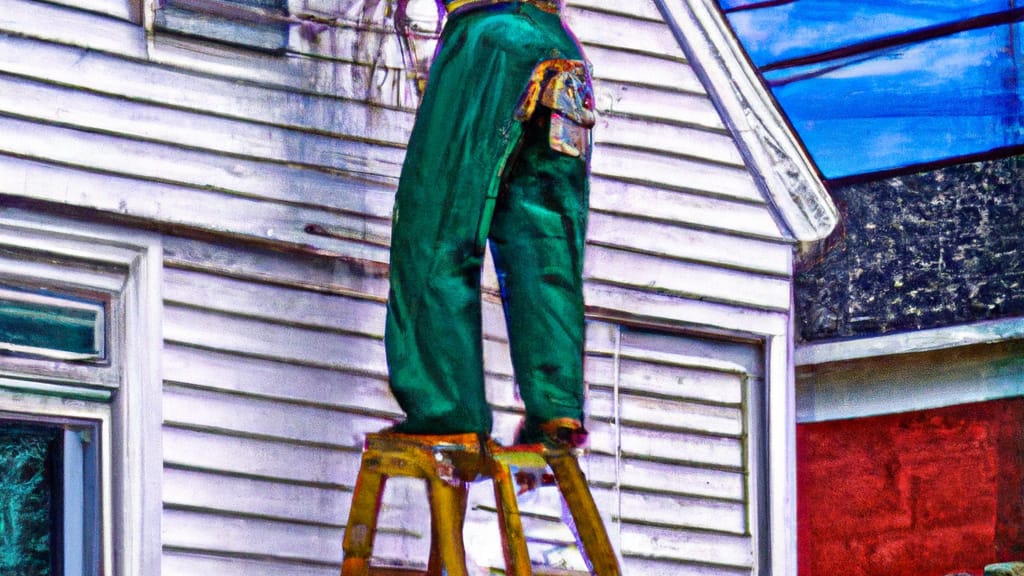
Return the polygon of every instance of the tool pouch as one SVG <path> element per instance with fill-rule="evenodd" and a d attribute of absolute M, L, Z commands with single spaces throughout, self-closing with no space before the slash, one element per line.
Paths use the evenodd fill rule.
<path fill-rule="evenodd" d="M 588 65 L 580 60 L 553 59 L 543 61 L 536 66 L 516 110 L 516 120 L 526 121 L 532 118 L 538 104 L 551 110 L 549 141 L 552 149 L 574 157 L 586 157 L 590 147 L 590 130 L 596 122 L 593 92 Z"/>

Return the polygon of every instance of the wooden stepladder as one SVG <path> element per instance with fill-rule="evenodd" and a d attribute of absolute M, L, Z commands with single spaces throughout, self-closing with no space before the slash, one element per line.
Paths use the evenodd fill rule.
<path fill-rule="evenodd" d="M 482 442 L 476 434 L 444 435 L 416 435 L 382 432 L 367 436 L 344 539 L 341 576 L 373 576 L 404 573 L 393 569 L 374 568 L 370 566 L 381 498 L 388 477 L 413 477 L 427 481 L 431 518 L 431 551 L 427 571 L 403 571 L 411 576 L 467 576 L 462 530 L 466 512 L 469 482 L 489 478 L 493 481 L 507 575 L 529 576 L 533 574 L 518 508 L 512 466 L 550 467 L 572 517 L 585 555 L 595 576 L 620 576 L 621 571 L 591 494 L 573 451 L 539 444 L 502 447 L 490 440 Z"/>

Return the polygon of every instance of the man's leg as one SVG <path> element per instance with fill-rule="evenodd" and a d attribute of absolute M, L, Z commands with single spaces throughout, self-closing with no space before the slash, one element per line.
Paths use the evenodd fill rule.
<path fill-rule="evenodd" d="M 502 278 L 513 363 L 519 388 L 527 410 L 527 421 L 522 440 L 530 442 L 542 439 L 541 424 L 556 419 L 583 420 L 583 384 L 582 367 L 584 319 L 582 287 L 582 269 L 587 209 L 587 165 L 582 158 L 568 156 L 551 149 L 548 140 L 548 114 L 539 110 L 527 128 L 519 154 L 508 170 L 491 229 L 492 246 Z"/>

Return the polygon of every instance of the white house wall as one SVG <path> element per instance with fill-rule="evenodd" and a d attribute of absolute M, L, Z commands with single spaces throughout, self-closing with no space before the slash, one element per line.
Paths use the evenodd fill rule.
<path fill-rule="evenodd" d="M 387 390 L 382 340 L 391 201 L 414 112 L 415 94 L 381 27 L 358 34 L 350 27 L 327 30 L 314 45 L 293 34 L 288 55 L 267 55 L 159 34 L 147 38 L 131 5 L 105 0 L 85 3 L 0 0 L 0 195 L 116 215 L 121 225 L 152 227 L 164 233 L 164 575 L 336 575 L 343 530 L 363 437 L 401 415 Z M 723 368 L 730 347 L 720 336 L 751 335 L 744 352 L 763 360 L 764 349 L 753 336 L 787 334 L 793 252 L 719 115 L 653 1 L 578 0 L 567 15 L 594 65 L 599 120 L 592 166 L 591 211 L 585 273 L 589 323 L 587 368 L 594 449 L 584 462 L 629 574 L 743 574 L 756 570 L 757 530 L 751 523 L 749 444 L 757 401 L 749 395 L 770 385 L 762 370 Z M 485 303 L 487 378 L 499 437 L 509 440 L 519 415 L 494 281 L 488 276 Z M 423 561 L 427 549 L 419 486 L 404 483 L 388 494 L 379 548 L 388 560 Z M 609 343 L 621 324 L 668 330 L 689 330 L 678 349 L 695 339 L 706 343 L 704 365 L 685 364 L 674 374 L 659 351 L 636 350 L 632 359 Z M 673 386 L 681 382 L 707 382 L 706 393 Z M 309 1 L 304 8 L 329 12 L 327 4 Z M 334 237 L 307 233 L 311 224 Z"/>

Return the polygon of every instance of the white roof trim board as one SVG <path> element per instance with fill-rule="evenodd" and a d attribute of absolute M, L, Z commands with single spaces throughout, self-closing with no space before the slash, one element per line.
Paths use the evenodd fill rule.
<path fill-rule="evenodd" d="M 824 239 L 838 223 L 838 213 L 817 171 L 776 106 L 773 100 L 747 59 L 713 0 L 655 0 L 691 64 L 706 86 L 726 124 L 735 136 L 748 165 L 786 228 L 796 241 L 811 242 Z"/>

